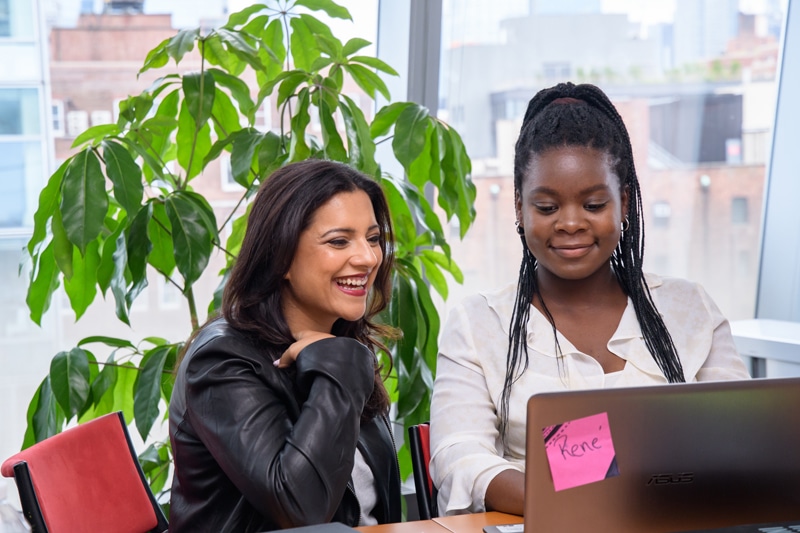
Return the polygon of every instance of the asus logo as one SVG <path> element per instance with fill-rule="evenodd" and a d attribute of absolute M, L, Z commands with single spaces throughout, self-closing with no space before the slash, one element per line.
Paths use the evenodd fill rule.
<path fill-rule="evenodd" d="M 684 472 L 686 473 L 670 474 L 655 474 L 648 480 L 647 486 L 656 485 L 681 484 L 691 483 L 694 482 L 694 472 Z"/>

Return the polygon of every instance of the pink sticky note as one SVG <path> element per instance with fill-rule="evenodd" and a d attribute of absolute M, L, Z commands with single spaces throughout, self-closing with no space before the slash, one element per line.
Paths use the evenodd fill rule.
<path fill-rule="evenodd" d="M 603 412 L 598 414 L 543 428 L 542 432 L 551 473 L 556 491 L 576 487 L 619 475 L 607 413 Z"/>

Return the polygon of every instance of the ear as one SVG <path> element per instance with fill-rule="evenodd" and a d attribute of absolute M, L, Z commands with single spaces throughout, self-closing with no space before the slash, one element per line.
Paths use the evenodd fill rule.
<path fill-rule="evenodd" d="M 621 194 L 621 220 L 624 220 L 628 213 L 629 203 L 629 188 L 627 185 L 623 187 Z"/>
<path fill-rule="evenodd" d="M 516 220 L 521 223 L 523 219 L 522 212 L 522 201 L 521 196 L 519 190 L 515 190 L 514 202 L 515 208 L 515 212 Z"/>

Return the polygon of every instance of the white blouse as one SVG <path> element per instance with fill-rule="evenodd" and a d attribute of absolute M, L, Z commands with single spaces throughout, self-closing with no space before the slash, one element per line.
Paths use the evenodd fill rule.
<path fill-rule="evenodd" d="M 524 470 L 526 404 L 534 392 L 659 384 L 668 382 L 646 347 L 630 298 L 617 328 L 608 343 L 608 350 L 627 362 L 619 373 L 606 374 L 595 359 L 579 351 L 558 331 L 558 341 L 564 358 L 558 362 L 552 326 L 535 307 L 531 307 L 527 338 L 529 362 L 527 370 L 514 385 L 510 394 L 507 445 L 502 449 L 498 428 L 498 409 L 505 376 L 509 326 L 517 284 L 511 284 L 497 291 L 478 294 L 467 298 L 450 312 L 443 328 L 431 406 L 431 474 L 439 492 L 438 506 L 441 514 L 483 512 L 486 489 L 493 478 L 506 469 Z M 655 306 L 663 317 L 681 360 L 686 381 L 749 379 L 745 364 L 735 348 L 729 324 L 704 289 L 698 284 L 680 279 L 645 275 Z"/>

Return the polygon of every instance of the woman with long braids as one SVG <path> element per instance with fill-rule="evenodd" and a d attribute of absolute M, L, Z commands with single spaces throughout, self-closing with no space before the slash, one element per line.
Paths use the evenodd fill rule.
<path fill-rule="evenodd" d="M 523 510 L 526 403 L 532 393 L 561 390 L 617 387 L 665 383 L 749 378 L 748 372 L 733 343 L 729 324 L 703 288 L 694 282 L 642 273 L 644 236 L 641 196 L 629 136 L 621 117 L 606 95 L 594 85 L 565 83 L 538 92 L 528 105 L 516 146 L 514 171 L 516 230 L 524 251 L 518 281 L 500 290 L 473 295 L 451 311 L 443 331 L 431 409 L 431 471 L 437 490 L 440 515 L 491 510 L 521 514 Z"/>

